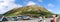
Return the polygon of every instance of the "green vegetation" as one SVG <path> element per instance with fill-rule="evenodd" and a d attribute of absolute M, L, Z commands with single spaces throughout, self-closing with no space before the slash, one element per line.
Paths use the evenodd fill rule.
<path fill-rule="evenodd" d="M 24 15 L 28 15 L 34 17 L 43 16 L 52 15 L 54 14 L 43 7 L 35 5 L 32 6 L 26 6 L 14 9 L 13 9 L 9 11 L 4 14 L 6 16 L 13 16 Z"/>

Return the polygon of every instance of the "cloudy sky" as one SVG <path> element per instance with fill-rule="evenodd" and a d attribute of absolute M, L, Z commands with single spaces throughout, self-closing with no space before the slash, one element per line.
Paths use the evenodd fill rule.
<path fill-rule="evenodd" d="M 32 5 L 38 5 L 43 6 L 50 11 L 57 14 L 60 14 L 60 0 L 0 0 L 0 14 L 3 14 L 8 11 L 14 8 L 18 8 L 19 7 Z"/>

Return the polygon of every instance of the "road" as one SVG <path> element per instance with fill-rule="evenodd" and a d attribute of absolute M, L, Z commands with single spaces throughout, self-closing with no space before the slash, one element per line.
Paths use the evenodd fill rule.
<path fill-rule="evenodd" d="M 7 22 L 38 22 L 39 19 L 37 18 L 33 18 L 30 20 L 25 20 L 13 21 L 4 21 Z M 45 22 L 52 22 L 50 21 L 54 18 L 47 18 L 46 17 Z M 60 17 L 57 17 L 57 22 L 60 22 Z M 42 22 L 43 22 L 43 21 L 42 20 Z"/>
<path fill-rule="evenodd" d="M 8 22 L 38 22 L 38 18 L 35 18 L 30 20 L 26 20 L 14 21 L 5 21 Z M 49 21 L 53 18 L 46 18 L 46 20 L 45 18 L 46 22 L 51 22 Z"/>
<path fill-rule="evenodd" d="M 30 20 L 24 20 L 14 21 L 10 20 L 12 21 L 4 21 L 7 22 L 38 22 L 39 19 L 37 18 L 33 18 Z M 45 22 L 52 22 L 50 21 L 54 18 L 47 18 L 46 17 Z M 57 22 L 60 22 L 60 17 L 57 17 Z M 42 22 L 43 22 L 43 21 L 42 20 Z"/>

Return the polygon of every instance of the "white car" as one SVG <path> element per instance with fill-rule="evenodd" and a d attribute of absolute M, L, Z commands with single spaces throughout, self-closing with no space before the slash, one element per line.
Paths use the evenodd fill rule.
<path fill-rule="evenodd" d="M 28 20 L 32 17 L 29 16 L 23 16 L 23 19 Z"/>
<path fill-rule="evenodd" d="M 18 16 L 17 18 L 18 20 L 22 20 L 23 18 L 23 16 Z"/>
<path fill-rule="evenodd" d="M 43 18 L 41 16 L 37 19 L 39 19 L 38 22 L 42 22 L 43 20 Z"/>
<path fill-rule="evenodd" d="M 32 17 L 28 16 L 18 16 L 17 19 L 20 20 L 28 20 Z"/>
<path fill-rule="evenodd" d="M 12 21 L 17 21 L 17 17 L 12 17 Z"/>

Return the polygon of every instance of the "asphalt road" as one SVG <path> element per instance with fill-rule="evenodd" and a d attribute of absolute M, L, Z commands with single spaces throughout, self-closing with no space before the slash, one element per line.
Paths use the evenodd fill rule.
<path fill-rule="evenodd" d="M 30 20 L 25 20 L 13 21 L 5 21 L 8 22 L 38 22 L 38 18 L 34 18 Z M 44 22 L 49 22 L 53 19 L 51 18 L 47 18 L 45 19 L 46 21 Z M 42 22 L 43 22 L 43 21 L 42 20 Z"/>
<path fill-rule="evenodd" d="M 38 22 L 39 19 L 37 18 L 33 18 L 30 20 L 25 20 L 13 21 L 4 21 L 7 22 Z M 47 18 L 46 17 L 45 22 L 52 22 L 50 21 L 54 18 Z M 57 17 L 57 21 L 59 21 L 60 22 L 60 17 Z M 10 20 L 11 20 L 11 19 L 10 18 Z M 42 22 L 43 22 L 43 21 L 42 20 Z"/>

